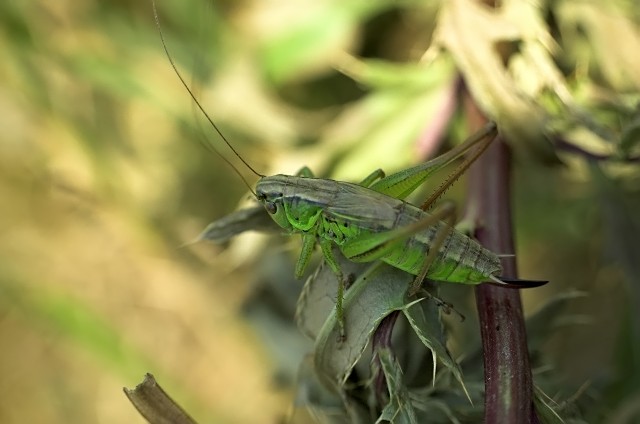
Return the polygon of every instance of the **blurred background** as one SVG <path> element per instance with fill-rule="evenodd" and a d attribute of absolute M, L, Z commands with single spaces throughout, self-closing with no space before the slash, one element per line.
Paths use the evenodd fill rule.
<path fill-rule="evenodd" d="M 296 242 L 283 238 L 267 244 L 265 236 L 250 234 L 228 246 L 192 242 L 210 222 L 232 212 L 249 194 L 246 185 L 210 148 L 220 148 L 252 185 L 257 178 L 231 155 L 195 106 L 165 57 L 150 2 L 6 1 L 0 3 L 0 423 L 144 422 L 122 393 L 122 387 L 134 387 L 148 371 L 200 422 L 271 423 L 283 421 L 291 407 L 296 368 L 310 345 L 291 323 L 300 284 L 293 279 Z M 563 303 L 563 315 L 532 334 L 547 366 L 533 371 L 556 382 L 557 401 L 570 400 L 568 409 L 593 421 L 632 422 L 639 419 L 640 293 L 640 208 L 638 172 L 639 9 L 634 2 L 620 1 L 605 5 L 568 1 L 516 8 L 528 18 L 500 16 L 493 28 L 509 28 L 512 22 L 532 22 L 533 30 L 520 32 L 521 41 L 504 44 L 518 52 L 531 45 L 545 46 L 537 63 L 554 65 L 550 70 L 513 61 L 502 81 L 497 74 L 492 83 L 523 90 L 549 117 L 545 131 L 576 148 L 544 153 L 515 142 L 515 216 L 520 272 L 523 278 L 551 280 L 551 285 L 523 294 L 527 314 L 559 294 L 578 290 L 586 294 Z M 460 68 L 481 105 L 503 112 L 470 74 L 475 68 L 480 78 L 491 70 L 482 63 L 471 66 L 454 53 L 434 60 L 426 72 L 417 63 L 434 42 L 442 5 L 438 2 L 402 1 L 253 1 L 157 0 L 163 34 L 174 61 L 199 100 L 243 158 L 262 173 L 291 173 L 308 164 L 318 175 L 357 181 L 377 168 L 395 171 L 439 152 L 441 140 L 458 141 L 468 134 L 454 102 Z M 458 355 L 465 352 L 465 335 L 478 333 L 471 319 L 452 342 Z M 464 205 L 464 180 L 446 194 Z M 446 30 L 440 28 L 441 45 L 455 52 Z"/>

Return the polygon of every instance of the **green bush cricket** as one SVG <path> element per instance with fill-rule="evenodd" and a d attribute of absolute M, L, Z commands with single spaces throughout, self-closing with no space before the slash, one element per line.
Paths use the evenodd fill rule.
<path fill-rule="evenodd" d="M 386 177 L 381 169 L 375 171 L 358 184 L 313 177 L 311 171 L 305 167 L 295 175 L 282 175 L 266 176 L 255 171 L 237 152 L 211 119 L 179 72 L 167 48 L 160 26 L 155 5 L 152 1 L 156 21 L 165 52 L 173 69 L 199 109 L 222 139 L 247 168 L 260 178 L 254 191 L 235 167 L 212 146 L 213 150 L 237 172 L 277 225 L 291 234 L 298 233 L 302 235 L 302 250 L 296 265 L 295 276 L 301 278 L 308 264 L 315 245 L 319 243 L 324 259 L 335 274 L 338 281 L 338 291 L 336 299 L 336 314 L 344 337 L 344 303 L 345 277 L 332 252 L 332 246 L 336 245 L 347 259 L 354 262 L 372 262 L 378 260 L 416 276 L 407 295 L 412 296 L 418 292 L 425 277 L 438 281 L 475 285 L 485 283 L 515 288 L 535 287 L 547 283 L 542 281 L 506 280 L 500 278 L 502 267 L 499 256 L 483 247 L 473 239 L 453 228 L 455 221 L 454 207 L 447 202 L 430 212 L 426 212 L 449 186 L 463 174 L 498 134 L 497 125 L 490 123 L 463 143 L 437 158 Z M 429 176 L 467 153 L 471 153 L 420 208 L 405 201 L 406 197 L 418 188 Z"/>

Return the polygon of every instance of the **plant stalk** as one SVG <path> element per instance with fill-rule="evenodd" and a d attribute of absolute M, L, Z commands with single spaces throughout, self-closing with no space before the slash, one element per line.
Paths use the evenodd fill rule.
<path fill-rule="evenodd" d="M 475 292 L 483 349 L 485 380 L 485 423 L 537 423 L 533 404 L 533 386 L 520 293 L 516 290 L 484 284 L 476 287 Z M 487 248 L 500 254 L 514 254 L 514 248 L 512 230 L 510 185 L 511 175 L 511 154 L 508 146 L 499 136 L 469 170 L 469 199 L 468 210 L 473 211 L 477 228 L 475 236 Z M 486 119 L 465 90 L 465 108 L 470 132 L 475 131 L 486 123 Z M 516 259 L 511 256 L 502 259 L 505 278 L 517 278 Z"/>

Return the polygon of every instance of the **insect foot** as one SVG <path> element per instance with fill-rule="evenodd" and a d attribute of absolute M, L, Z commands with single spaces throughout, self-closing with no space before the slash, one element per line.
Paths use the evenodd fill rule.
<path fill-rule="evenodd" d="M 460 318 L 460 322 L 464 322 L 466 319 L 466 317 L 456 309 L 452 303 L 447 302 L 432 294 L 424 289 L 420 289 L 422 290 L 418 290 L 418 294 L 422 296 L 426 299 L 430 299 L 441 309 L 444 314 L 449 315 L 453 312 Z"/>

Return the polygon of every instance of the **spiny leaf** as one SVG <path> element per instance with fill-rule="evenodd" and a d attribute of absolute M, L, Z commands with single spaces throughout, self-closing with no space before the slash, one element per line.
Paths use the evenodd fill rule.
<path fill-rule="evenodd" d="M 468 399 L 471 403 L 471 399 L 462 379 L 462 372 L 457 362 L 455 361 L 446 347 L 446 341 L 442 324 L 439 315 L 440 313 L 439 308 L 435 303 L 427 299 L 422 302 L 429 302 L 427 307 L 422 307 L 417 304 L 408 305 L 403 311 L 413 329 L 425 346 L 431 350 L 434 357 L 434 380 L 435 382 L 436 358 L 442 362 L 451 372 L 460 383 Z"/>
<path fill-rule="evenodd" d="M 338 284 L 334 271 L 323 261 L 313 274 L 306 281 L 297 304 L 296 314 L 295 319 L 298 326 L 303 333 L 313 340 L 316 339 L 327 318 L 331 313 L 336 301 L 335 297 L 338 289 Z M 355 263 L 348 260 L 342 255 L 338 248 L 334 246 L 333 251 L 334 256 L 338 262 L 345 276 L 359 276 L 364 274 L 371 264 L 365 263 Z"/>
<path fill-rule="evenodd" d="M 342 423 L 365 423 L 370 422 L 370 412 L 361 405 L 355 404 L 339 394 L 329 390 L 321 383 L 316 373 L 311 356 L 307 356 L 300 364 L 296 387 L 296 395 L 293 407 L 292 422 L 308 422 L 312 418 L 317 422 L 337 424 Z M 302 420 L 302 415 L 311 416 L 306 420 Z"/>
<path fill-rule="evenodd" d="M 536 414 L 541 423 L 546 424 L 564 424 L 565 421 L 562 419 L 552 407 L 548 401 L 549 399 L 542 391 L 539 387 L 535 386 L 534 389 L 534 402 Z"/>
<path fill-rule="evenodd" d="M 418 423 L 418 419 L 415 411 L 411 403 L 409 393 L 403 382 L 403 374 L 399 364 L 389 349 L 379 349 L 376 353 L 380 361 L 381 366 L 386 379 L 387 386 L 389 393 L 389 401 L 382 412 L 376 423 L 380 423 L 384 421 L 401 424 L 408 423 Z"/>
<path fill-rule="evenodd" d="M 373 333 L 382 319 L 394 311 L 402 309 L 406 303 L 406 293 L 412 280 L 413 276 L 390 266 L 377 262 L 368 267 L 357 279 L 350 289 L 346 293 L 344 301 L 346 336 L 346 341 L 340 341 L 340 330 L 334 308 L 318 334 L 314 348 L 316 369 L 319 375 L 328 386 L 342 385 L 362 355 Z"/>

